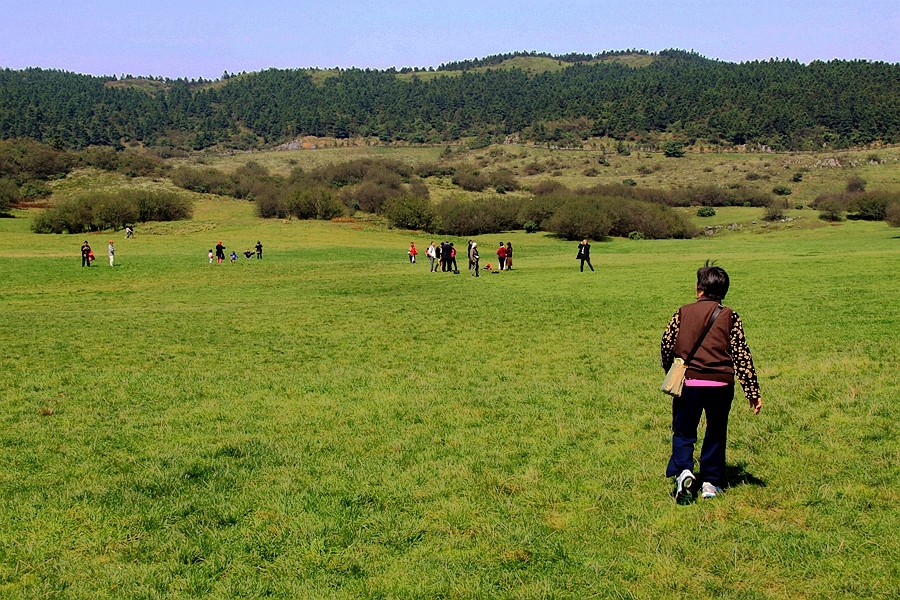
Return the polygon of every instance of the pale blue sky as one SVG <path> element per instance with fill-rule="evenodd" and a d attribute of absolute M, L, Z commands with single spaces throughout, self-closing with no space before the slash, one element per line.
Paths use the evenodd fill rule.
<path fill-rule="evenodd" d="M 434 66 L 444 62 L 519 50 L 564 53 L 640 48 L 653 51 L 669 48 L 692 49 L 708 57 L 736 61 L 781 57 L 801 60 L 864 59 L 900 62 L 900 0 L 799 0 L 732 2 L 708 0 L 631 1 L 527 0 L 469 3 L 434 0 L 349 2 L 214 0 L 155 1 L 111 0 L 38 0 L 31 2 L 0 0 L 0 67 L 19 68 L 35 66 L 95 74 L 122 74 L 216 78 L 224 72 L 256 71 L 264 68 Z"/>

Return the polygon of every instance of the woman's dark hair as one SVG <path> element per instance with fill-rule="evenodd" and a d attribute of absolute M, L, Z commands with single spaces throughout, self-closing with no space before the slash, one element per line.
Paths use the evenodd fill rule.
<path fill-rule="evenodd" d="M 730 282 L 728 275 L 721 267 L 715 266 L 714 262 L 706 261 L 705 266 L 700 268 L 697 273 L 697 290 L 703 292 L 705 297 L 710 299 L 719 301 L 723 300 L 727 293 L 729 288 Z"/>

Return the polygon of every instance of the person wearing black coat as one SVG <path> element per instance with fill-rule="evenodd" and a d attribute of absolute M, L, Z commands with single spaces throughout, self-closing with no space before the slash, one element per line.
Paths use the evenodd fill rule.
<path fill-rule="evenodd" d="M 581 261 L 580 269 L 582 273 L 583 272 L 585 261 L 593 272 L 594 270 L 590 260 L 590 245 L 587 239 L 584 239 L 579 245 L 577 254 L 576 259 Z"/>

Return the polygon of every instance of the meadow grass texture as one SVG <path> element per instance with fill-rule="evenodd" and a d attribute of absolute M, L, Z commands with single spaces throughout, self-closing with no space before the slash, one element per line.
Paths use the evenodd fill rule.
<path fill-rule="evenodd" d="M 432 238 L 359 223 L 261 221 L 245 201 L 201 200 L 192 221 L 138 226 L 134 240 L 115 232 L 118 267 L 106 266 L 107 233 L 87 235 L 99 258 L 92 269 L 80 268 L 80 236 L 31 234 L 26 213 L 0 223 L 0 598 L 654 598 L 663 597 L 784 598 L 893 597 L 900 595 L 900 462 L 898 384 L 900 341 L 900 235 L 882 223 L 851 222 L 805 230 L 735 231 L 695 240 L 596 242 L 593 246 L 594 273 L 579 273 L 573 243 L 518 232 L 479 238 L 485 264 L 501 239 L 516 247 L 514 271 L 472 279 L 461 262 L 461 275 L 429 273 L 423 250 Z M 696 268 L 715 258 L 733 278 L 726 303 L 741 314 L 760 377 L 764 407 L 755 418 L 739 391 L 732 412 L 728 460 L 732 486 L 718 499 L 677 507 L 663 473 L 670 449 L 670 403 L 660 392 L 659 337 L 677 306 L 692 301 Z M 239 252 L 262 240 L 265 258 L 209 265 L 205 253 L 219 240 Z M 423 253 L 411 266 L 405 252 L 412 239 Z"/>

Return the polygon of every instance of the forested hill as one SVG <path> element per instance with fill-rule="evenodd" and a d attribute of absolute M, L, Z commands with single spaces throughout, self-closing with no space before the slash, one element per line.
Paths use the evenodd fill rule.
<path fill-rule="evenodd" d="M 516 133 L 521 139 L 575 146 L 588 137 L 668 137 L 689 143 L 724 144 L 761 143 L 780 150 L 854 146 L 877 141 L 900 143 L 900 64 L 860 61 L 800 62 L 779 60 L 736 64 L 706 59 L 696 54 L 673 50 L 651 55 L 637 68 L 627 61 L 581 55 L 550 57 L 558 68 L 529 73 L 510 60 L 549 55 L 521 54 L 454 63 L 419 74 L 410 71 L 349 69 L 330 71 L 273 69 L 210 82 L 177 80 L 136 87 L 114 79 L 41 69 L 0 70 L 0 138 L 24 137 L 78 149 L 90 145 L 119 145 L 130 141 L 195 149 L 215 146 L 236 148 L 284 142 L 302 135 L 337 137 L 376 136 L 385 141 L 402 140 L 415 143 L 436 143 L 468 136 L 491 142 Z"/>

